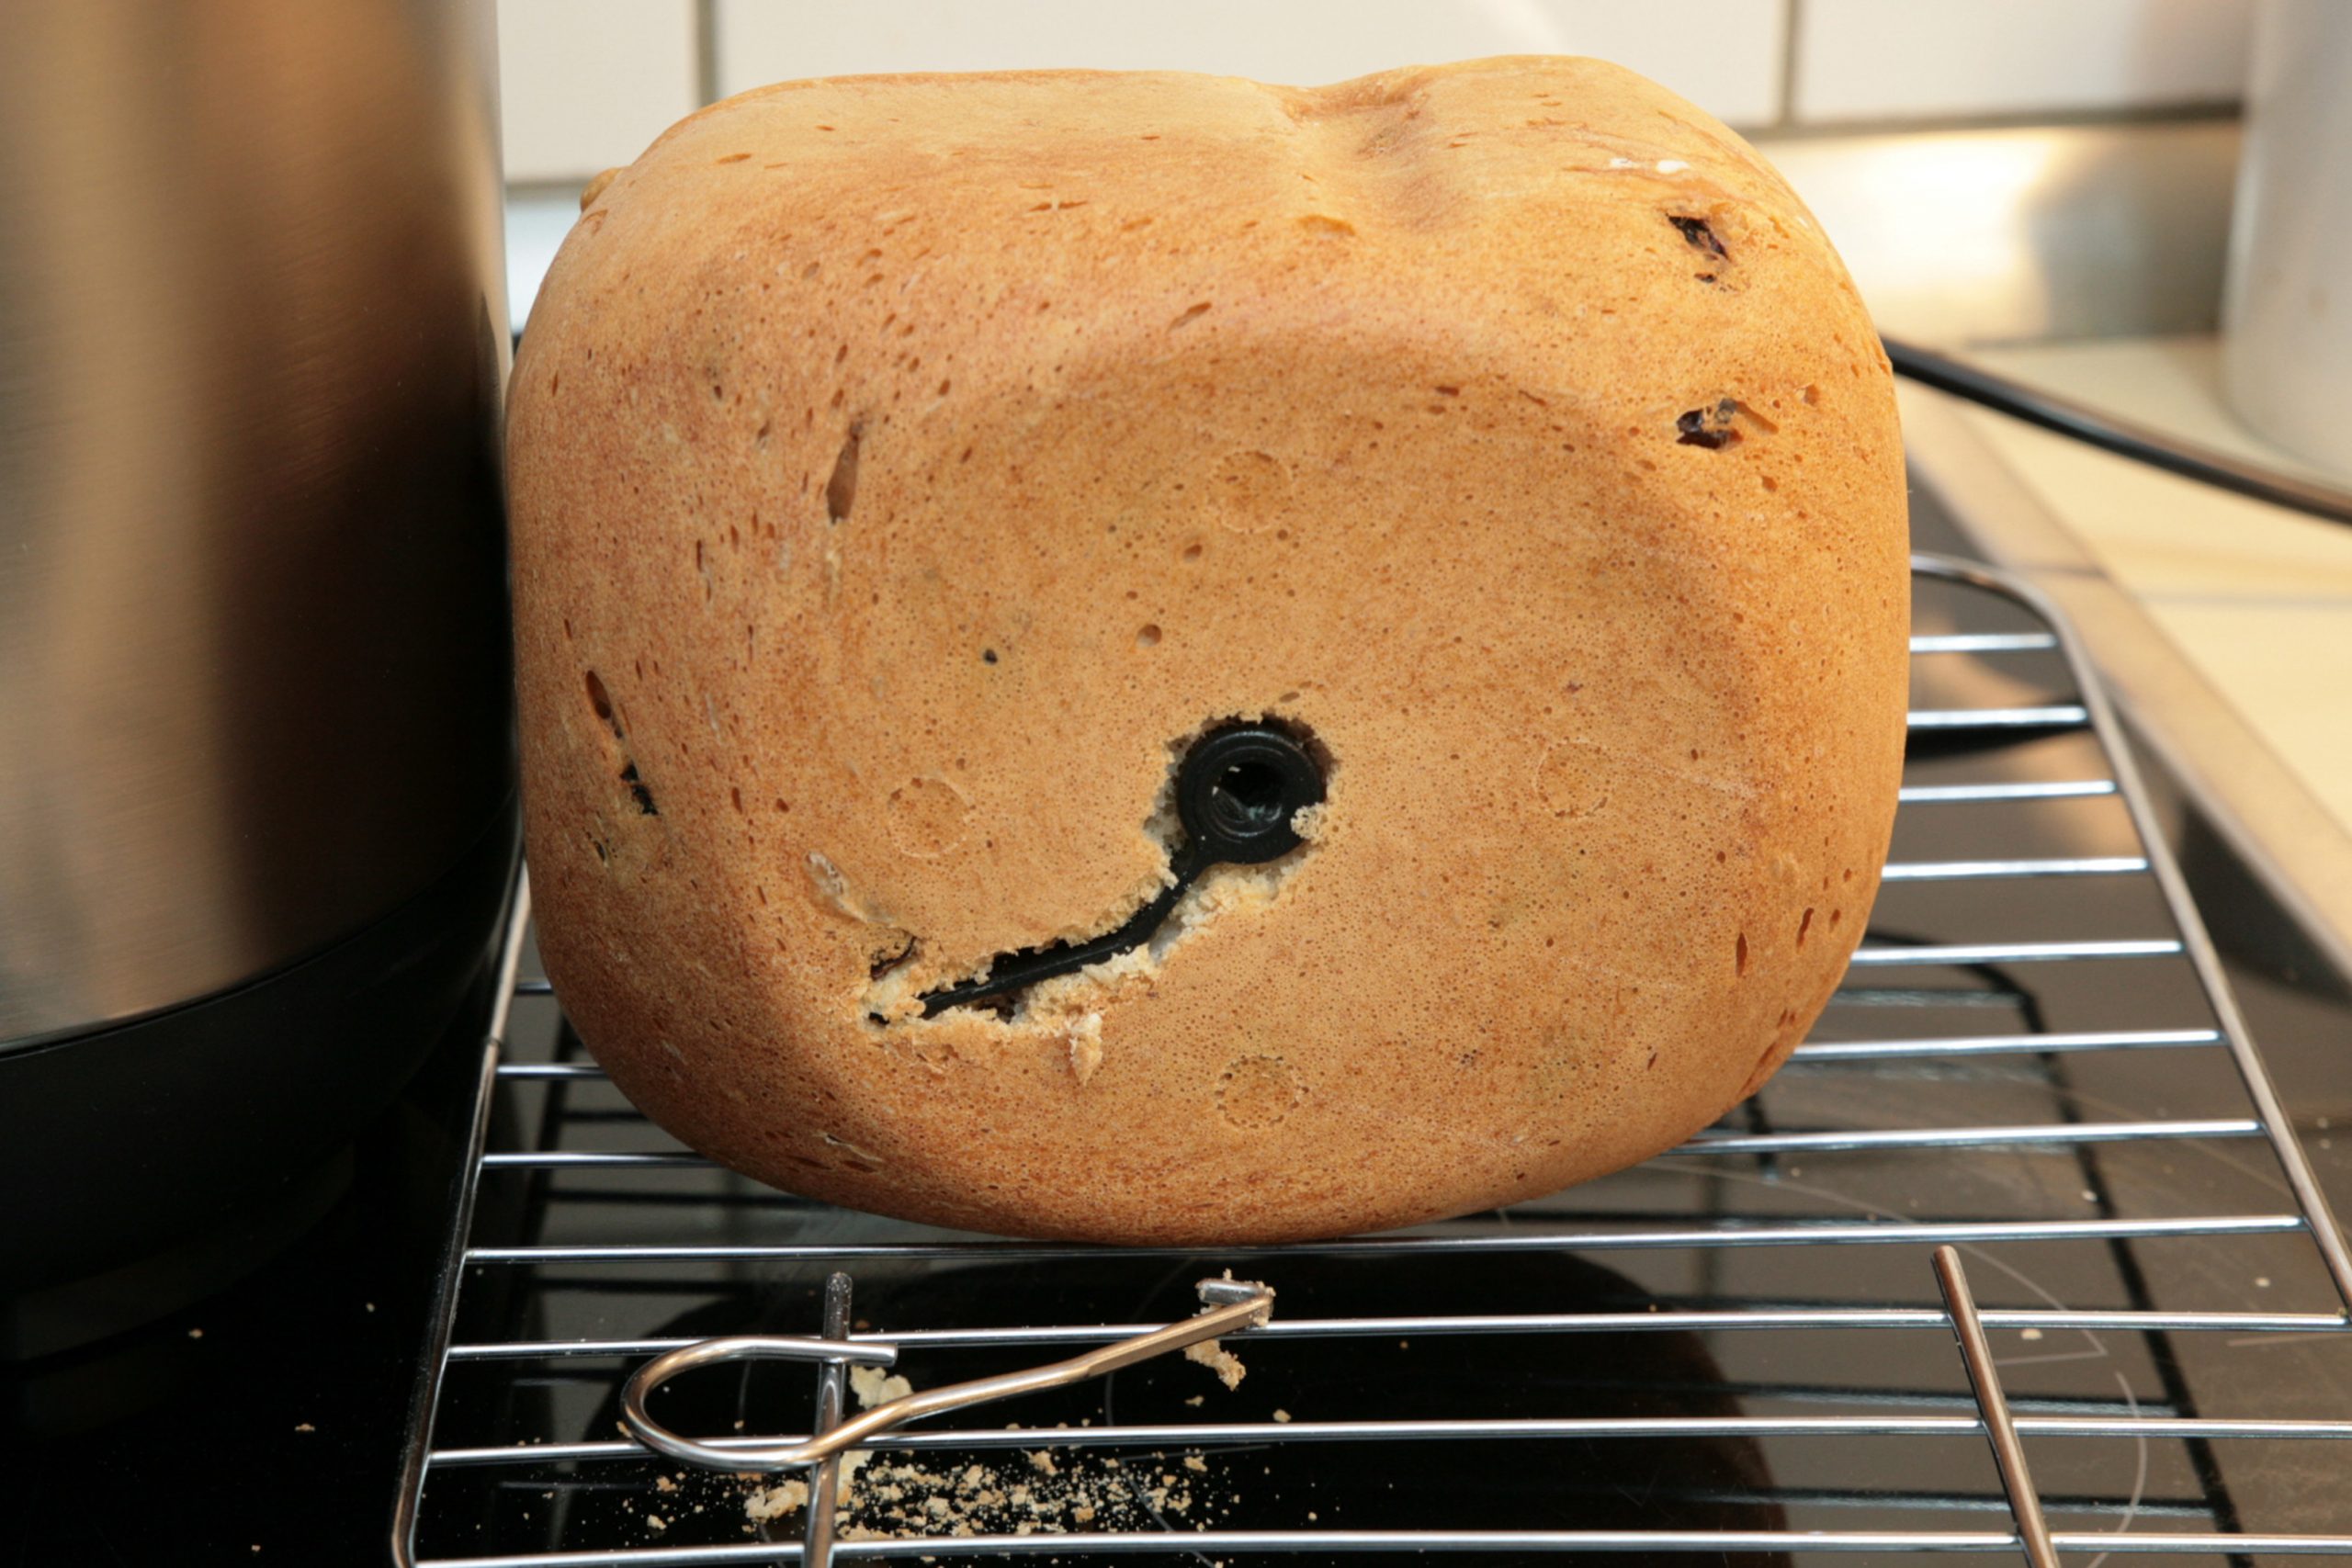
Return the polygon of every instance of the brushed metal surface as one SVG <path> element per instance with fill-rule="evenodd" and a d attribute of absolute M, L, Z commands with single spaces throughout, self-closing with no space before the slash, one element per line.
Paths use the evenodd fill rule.
<path fill-rule="evenodd" d="M 326 944 L 425 886 L 492 818 L 510 785 L 509 682 L 497 431 L 507 356 L 492 15 L 488 0 L 217 0 L 164 6 L 131 0 L 24 0 L 0 8 L 0 1043 L 19 1044 L 211 994 Z"/>
<path fill-rule="evenodd" d="M 1850 268 L 1879 327 L 1888 333 L 1938 344 L 2209 332 L 2217 319 L 2241 133 L 2233 119 L 2193 118 L 1818 134 L 1759 134 L 1756 142 L 1812 209 Z"/>
<path fill-rule="evenodd" d="M 2352 76 L 2352 7 L 2313 0 L 2266 0 L 2256 14 L 2249 75 L 2247 127 L 2223 307 L 2225 389 L 2231 404 L 2246 424 L 2297 456 L 2338 474 L 2352 474 L 2352 444 L 2343 430 L 2342 408 L 2352 390 L 2352 289 L 2346 288 L 2346 251 L 2352 243 L 2352 96 L 2343 90 Z"/>

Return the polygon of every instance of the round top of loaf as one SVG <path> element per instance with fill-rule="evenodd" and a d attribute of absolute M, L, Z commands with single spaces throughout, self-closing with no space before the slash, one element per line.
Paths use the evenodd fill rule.
<path fill-rule="evenodd" d="M 1889 368 L 1849 278 L 1806 210 L 1747 145 L 1701 111 L 1625 71 L 1587 59 L 1511 58 L 1387 73 L 1315 91 L 1190 74 L 1069 72 L 803 81 L 741 96 L 693 116 L 595 188 L 534 308 L 513 381 L 510 453 L 526 823 L 545 962 L 582 1036 L 630 1098 L 694 1146 L 776 1186 L 940 1224 L 1121 1241 L 1262 1241 L 1406 1224 L 1544 1192 L 1670 1147 L 1764 1079 L 1811 1024 L 1861 931 L 1888 840 L 1903 749 L 1908 590 L 1902 464 Z M 1288 855 L 1208 873 L 1149 943 L 990 1007 L 923 1013 L 921 998 L 1020 951 L 1114 931 L 1163 887 L 1177 840 L 1170 768 L 1204 732 L 1249 718 L 1306 737 L 1328 786 Z"/>

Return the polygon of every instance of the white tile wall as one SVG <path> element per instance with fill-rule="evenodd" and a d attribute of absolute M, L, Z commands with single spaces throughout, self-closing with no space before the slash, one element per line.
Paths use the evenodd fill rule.
<path fill-rule="evenodd" d="M 1804 0 L 1798 21 L 1794 118 L 1806 122 L 2122 109 L 2236 99 L 2245 75 L 2249 0 Z"/>
<path fill-rule="evenodd" d="M 1022 0 L 1017 4 L 951 0 L 718 0 L 719 88 L 724 94 L 797 77 L 889 71 L 1069 67 L 1192 70 L 1299 85 L 1325 84 L 1401 65 L 1522 51 L 1599 55 L 1644 73 L 1734 124 L 1757 125 L 1778 118 L 1785 0 L 1711 0 L 1699 28 L 1684 6 L 1628 4 L 1623 0 L 1189 0 L 1146 6 L 1131 0 Z"/>
<path fill-rule="evenodd" d="M 1204 70 L 1293 83 L 1325 83 L 1396 65 L 1515 51 L 1600 54 L 1656 78 L 1737 126 L 2129 110 L 2235 99 L 2243 73 L 2251 0 L 498 0 L 509 180 L 569 183 L 634 157 L 662 129 L 695 107 L 705 18 L 722 94 L 797 76 L 876 71 L 1067 65 Z M 1783 75 L 1794 74 L 1795 103 L 1782 103 Z"/>
<path fill-rule="evenodd" d="M 497 0 L 505 172 L 509 183 L 582 180 L 602 169 L 630 162 L 663 130 L 698 106 L 698 38 L 694 0 Z"/>

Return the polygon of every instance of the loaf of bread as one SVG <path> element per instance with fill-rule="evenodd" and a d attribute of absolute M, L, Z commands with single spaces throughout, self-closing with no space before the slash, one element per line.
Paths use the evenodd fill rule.
<path fill-rule="evenodd" d="M 1904 743 L 1908 586 L 1902 460 L 1889 367 L 1849 276 L 1803 205 L 1737 135 L 1645 79 L 1589 59 L 1508 57 L 1305 89 L 1180 73 L 1048 73 L 799 81 L 698 112 L 591 192 L 529 320 L 511 396 L 510 459 L 527 837 L 545 964 L 583 1039 L 628 1098 L 692 1146 L 776 1187 L 935 1224 L 1044 1236 L 1190 1244 L 1283 1240 L 1406 1224 L 1541 1194 L 1672 1147 L 1765 1081 L 1824 1007 L 1864 925 L 1888 842 Z M 1188 756 L 1236 724 L 1286 736 L 1319 780 L 1273 857 L 1200 866 L 1173 780 Z M 1166 918 L 1076 972 L 1001 986 L 1021 965 L 1130 927 L 1181 880 Z"/>

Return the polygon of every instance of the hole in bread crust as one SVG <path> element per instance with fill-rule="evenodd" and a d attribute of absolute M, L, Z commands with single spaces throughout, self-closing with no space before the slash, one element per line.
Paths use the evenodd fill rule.
<path fill-rule="evenodd" d="M 1749 963 L 1748 945 L 1744 931 L 1736 936 L 1735 955 L 1736 963 L 1736 976 L 1744 978 L 1748 972 Z"/>
<path fill-rule="evenodd" d="M 1800 923 L 1796 938 L 1796 947 L 1801 951 L 1804 946 L 1815 912 L 1813 908 L 1808 907 L 1804 909 Z"/>
<path fill-rule="evenodd" d="M 1215 864 L 1199 873 L 1150 935 L 1079 969 L 952 1004 L 937 1016 L 943 1021 L 970 1010 L 989 1013 L 1015 1026 L 1030 1023 L 1058 1027 L 1072 1004 L 1100 1007 L 1100 987 L 1155 974 L 1172 951 L 1193 932 L 1229 910 L 1265 908 L 1314 848 L 1328 807 L 1319 803 L 1294 812 L 1291 824 L 1300 841 L 1274 859 L 1253 864 Z M 1010 958 L 1056 946 L 1077 946 L 1117 931 L 1173 886 L 1172 874 L 1183 835 L 1175 796 L 1178 773 L 1195 743 L 1220 726 L 1247 718 L 1283 725 L 1306 750 L 1328 784 L 1337 773 L 1329 751 L 1310 731 L 1292 718 L 1263 715 L 1227 715 L 1169 744 L 1165 775 L 1144 829 L 1161 848 L 1163 859 L 1151 877 L 1094 931 L 1069 931 L 1038 949 L 995 954 L 961 970 L 914 962 L 915 948 L 873 976 L 861 1011 L 869 1024 L 883 1026 L 925 1022 L 924 1004 L 933 995 L 989 976 Z M 1245 807 L 1274 787 L 1275 780 L 1256 780 L 1248 768 L 1236 768 L 1226 784 Z"/>
<path fill-rule="evenodd" d="M 826 501 L 830 521 L 836 525 L 847 521 L 854 502 L 857 488 L 863 423 L 854 423 L 850 427 L 826 486 Z"/>
<path fill-rule="evenodd" d="M 619 775 L 621 782 L 628 785 L 630 795 L 643 816 L 660 816 L 651 793 L 640 778 L 637 765 L 632 761 L 626 763 Z"/>
<path fill-rule="evenodd" d="M 1728 260 L 1728 252 L 1715 234 L 1706 218 L 1668 214 L 1668 220 L 1692 248 L 1713 256 Z"/>
<path fill-rule="evenodd" d="M 1740 409 L 1736 400 L 1723 399 L 1710 408 L 1693 409 L 1676 418 L 1677 444 L 1717 450 L 1737 445 L 1743 436 L 1732 423 Z"/>
<path fill-rule="evenodd" d="M 596 716 L 610 728 L 616 739 L 622 738 L 622 730 L 607 689 L 595 671 L 592 670 L 585 672 L 584 683 L 588 699 Z"/>

